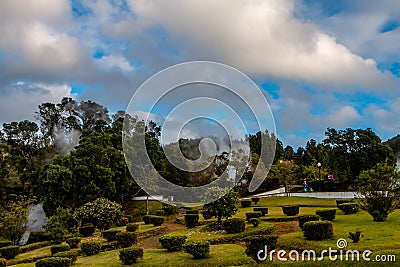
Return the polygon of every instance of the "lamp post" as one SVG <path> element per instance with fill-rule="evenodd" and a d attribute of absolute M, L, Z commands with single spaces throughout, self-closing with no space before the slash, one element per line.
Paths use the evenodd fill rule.
<path fill-rule="evenodd" d="M 318 174 L 319 188 L 320 193 L 321 191 L 321 179 L 320 174 L 322 165 L 319 161 L 317 164 L 318 170 Z"/>

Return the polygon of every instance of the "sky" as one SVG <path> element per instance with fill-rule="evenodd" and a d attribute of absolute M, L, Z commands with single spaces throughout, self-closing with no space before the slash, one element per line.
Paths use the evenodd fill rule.
<path fill-rule="evenodd" d="M 229 65 L 244 73 L 260 87 L 269 103 L 276 125 L 276 133 L 285 145 L 302 146 L 310 139 L 322 140 L 327 127 L 338 128 L 372 128 L 384 141 L 400 133 L 400 2 L 396 0 L 336 0 L 167 0 L 55 0 L 0 0 L 0 122 L 6 122 L 33 119 L 38 105 L 44 102 L 58 103 L 65 96 L 81 100 L 93 100 L 108 107 L 109 111 L 125 110 L 133 94 L 141 84 L 157 72 L 176 64 L 191 61 L 211 61 Z M 225 94 L 227 104 L 231 95 Z M 242 114 L 244 120 L 251 120 Z"/>

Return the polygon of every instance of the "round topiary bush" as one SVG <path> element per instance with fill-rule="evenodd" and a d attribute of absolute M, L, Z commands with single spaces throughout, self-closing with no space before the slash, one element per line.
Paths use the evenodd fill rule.
<path fill-rule="evenodd" d="M 264 216 L 267 214 L 268 214 L 268 208 L 266 207 L 254 207 L 253 210 L 255 212 L 261 212 L 263 217 Z"/>
<path fill-rule="evenodd" d="M 57 253 L 59 252 L 68 251 L 70 250 L 70 246 L 67 244 L 62 244 L 58 245 L 52 245 L 50 249 L 51 249 L 51 254 L 52 256 Z"/>
<path fill-rule="evenodd" d="M 81 243 L 81 238 L 79 237 L 71 237 L 73 238 L 68 238 L 66 241 L 66 242 L 70 247 L 71 248 L 78 248 L 80 241 Z"/>
<path fill-rule="evenodd" d="M 58 257 L 51 257 L 42 259 L 36 261 L 35 264 L 36 267 L 66 267 L 70 266 L 71 262 L 71 260 L 70 258 Z"/>
<path fill-rule="evenodd" d="M 358 204 L 356 203 L 342 203 L 344 204 L 339 204 L 338 207 L 344 214 L 354 214 L 358 212 Z"/>
<path fill-rule="evenodd" d="M 299 214 L 299 205 L 284 205 L 286 206 L 282 206 L 282 210 L 285 215 L 290 216 L 294 216 L 298 214 Z"/>
<path fill-rule="evenodd" d="M 319 221 L 320 217 L 318 215 L 314 215 L 310 214 L 312 215 L 303 215 L 298 217 L 299 225 L 300 228 L 302 228 L 304 224 L 305 223 L 309 221 Z"/>
<path fill-rule="evenodd" d="M 116 239 L 122 248 L 126 248 L 131 246 L 137 242 L 137 236 L 135 233 L 131 232 L 121 232 L 116 234 Z"/>
<path fill-rule="evenodd" d="M 109 230 L 103 231 L 103 237 L 109 242 L 115 241 L 116 239 L 116 234 L 120 233 L 121 231 L 122 230 L 115 229 L 111 229 Z"/>
<path fill-rule="evenodd" d="M 277 236 L 267 235 L 255 235 L 257 236 L 253 236 L 245 238 L 244 239 L 244 240 L 246 244 L 246 249 L 245 253 L 250 257 L 257 262 L 263 261 L 258 258 L 258 253 L 260 250 L 265 251 L 265 246 L 267 246 L 268 250 L 269 251 L 270 251 L 276 248 L 277 241 L 278 237 Z"/>
<path fill-rule="evenodd" d="M 94 234 L 95 230 L 95 229 L 94 225 L 90 224 L 86 224 L 88 225 L 85 225 L 79 228 L 79 233 L 84 237 L 89 237 Z"/>
<path fill-rule="evenodd" d="M 119 251 L 119 256 L 120 262 L 121 260 L 124 265 L 130 265 L 135 264 L 138 258 L 143 258 L 143 253 L 144 255 L 143 248 L 126 248 Z"/>
<path fill-rule="evenodd" d="M 323 210 L 318 210 L 316 211 L 316 215 L 319 215 L 321 219 L 322 220 L 333 221 L 335 218 L 336 213 L 336 209 L 321 209 Z"/>
<path fill-rule="evenodd" d="M 73 264 L 76 262 L 78 254 L 76 251 L 62 251 L 64 252 L 59 252 L 53 255 L 54 257 L 69 258 L 72 265 Z"/>
<path fill-rule="evenodd" d="M 126 231 L 130 232 L 134 232 L 139 229 L 139 225 L 134 223 L 128 223 L 126 226 Z"/>
<path fill-rule="evenodd" d="M 101 249 L 101 242 L 95 241 L 91 241 L 87 242 L 81 243 L 81 246 L 80 246 L 83 253 L 88 256 L 95 255 L 99 253 L 100 253 Z"/>
<path fill-rule="evenodd" d="M 243 232 L 245 231 L 245 220 L 240 218 L 228 218 L 230 219 L 226 219 L 222 224 L 224 230 L 229 234 L 231 234 Z"/>
<path fill-rule="evenodd" d="M 167 249 L 167 251 L 172 252 L 180 251 L 187 238 L 185 235 L 166 235 L 159 238 L 159 242 L 160 242 L 163 248 Z"/>
<path fill-rule="evenodd" d="M 302 230 L 303 230 L 304 237 L 309 240 L 322 240 L 331 238 L 333 235 L 333 227 L 331 222 L 327 221 L 311 221 L 304 223 Z"/>
<path fill-rule="evenodd" d="M 197 214 L 185 214 L 184 216 L 185 220 L 185 224 L 187 228 L 193 228 L 197 226 L 199 218 L 199 215 Z"/>
<path fill-rule="evenodd" d="M 240 203 L 242 208 L 250 207 L 252 202 L 251 200 L 241 200 Z"/>
<path fill-rule="evenodd" d="M 158 216 L 150 216 L 150 224 L 153 224 L 155 226 L 161 226 L 162 224 L 163 222 L 164 224 L 164 217 Z"/>
<path fill-rule="evenodd" d="M 11 259 L 15 258 L 19 253 L 19 246 L 8 246 L 0 248 L 0 255 L 6 259 L 8 260 Z"/>
<path fill-rule="evenodd" d="M 184 251 L 189 254 L 190 254 L 196 259 L 200 259 L 209 257 L 210 247 L 210 243 L 207 241 L 192 241 L 185 243 L 183 246 Z"/>
<path fill-rule="evenodd" d="M 262 213 L 260 212 L 247 212 L 246 214 L 245 212 L 246 218 L 247 222 L 248 221 L 253 218 L 258 218 L 262 216 Z"/>

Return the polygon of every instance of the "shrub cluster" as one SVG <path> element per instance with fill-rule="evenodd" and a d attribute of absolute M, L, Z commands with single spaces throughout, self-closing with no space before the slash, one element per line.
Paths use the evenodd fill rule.
<path fill-rule="evenodd" d="M 304 223 L 311 221 L 319 221 L 320 217 L 317 215 L 303 215 L 298 217 L 299 225 L 300 228 L 303 228 Z"/>
<path fill-rule="evenodd" d="M 94 225 L 90 224 L 86 225 L 85 225 L 79 228 L 79 233 L 84 237 L 90 237 L 95 232 L 95 228 Z"/>
<path fill-rule="evenodd" d="M 15 258 L 19 253 L 19 246 L 8 246 L 0 248 L 0 255 L 6 259 L 8 260 L 11 259 Z"/>
<path fill-rule="evenodd" d="M 321 209 L 323 210 L 318 210 L 316 211 L 316 215 L 319 215 L 321 219 L 322 220 L 333 221 L 335 218 L 336 213 L 336 209 Z"/>
<path fill-rule="evenodd" d="M 80 246 L 83 253 L 88 256 L 94 255 L 100 253 L 101 249 L 101 243 L 97 241 L 91 241 L 87 242 L 81 243 L 81 246 Z"/>
<path fill-rule="evenodd" d="M 51 236 L 50 235 L 47 231 L 41 230 L 33 230 L 35 231 L 31 231 L 29 237 L 28 242 L 29 244 L 34 243 L 45 241 L 49 241 L 51 240 Z"/>
<path fill-rule="evenodd" d="M 41 248 L 46 247 L 51 245 L 51 241 L 41 241 L 43 242 L 38 242 L 31 244 L 30 244 L 23 246 L 20 247 L 19 253 L 24 253 L 35 250 Z"/>
<path fill-rule="evenodd" d="M 101 246 L 101 251 L 104 251 L 115 250 L 121 247 L 120 246 L 120 245 L 118 241 L 111 241 L 113 242 L 102 243 Z"/>
<path fill-rule="evenodd" d="M 164 205 L 166 206 L 163 206 L 164 215 L 166 216 L 170 216 L 177 213 L 179 209 L 177 206 L 168 205 Z"/>
<path fill-rule="evenodd" d="M 262 213 L 258 211 L 256 212 L 249 212 L 245 213 L 246 217 L 247 222 L 248 221 L 253 218 L 258 218 L 262 216 Z"/>
<path fill-rule="evenodd" d="M 35 266 L 38 267 L 66 267 L 70 266 L 71 262 L 71 260 L 70 258 L 58 257 L 51 257 L 42 259 L 36 261 Z"/>
<path fill-rule="evenodd" d="M 151 224 L 150 221 L 150 216 L 152 215 L 144 215 L 142 218 L 143 222 L 146 224 Z"/>
<path fill-rule="evenodd" d="M 185 224 L 187 228 L 193 228 L 197 226 L 199 218 L 199 215 L 197 214 L 185 214 L 184 216 L 185 220 Z"/>
<path fill-rule="evenodd" d="M 160 242 L 163 248 L 167 249 L 167 251 L 171 252 L 180 251 L 182 248 L 183 244 L 184 244 L 187 237 L 184 235 L 166 235 L 159 238 L 159 242 Z"/>
<path fill-rule="evenodd" d="M 294 216 L 298 214 L 299 214 L 299 205 L 284 205 L 286 206 L 282 206 L 282 210 L 285 215 L 290 216 Z"/>
<path fill-rule="evenodd" d="M 158 216 L 164 216 L 164 212 L 163 209 L 158 209 L 155 211 L 155 215 Z"/>
<path fill-rule="evenodd" d="M 13 244 L 13 242 L 8 240 L 4 240 L 6 241 L 0 241 L 0 248 L 10 246 L 14 245 Z"/>
<path fill-rule="evenodd" d="M 210 219 L 212 218 L 213 214 L 210 212 L 206 210 L 204 210 L 201 212 L 203 217 L 205 220 Z"/>
<path fill-rule="evenodd" d="M 210 243 L 206 241 L 192 241 L 188 242 L 183 245 L 183 248 L 186 253 L 190 254 L 196 259 L 200 259 L 209 257 L 210 247 Z"/>
<path fill-rule="evenodd" d="M 137 242 L 137 236 L 135 233 L 131 232 L 121 232 L 116 234 L 116 239 L 120 245 L 121 247 L 126 248 L 131 246 Z"/>
<path fill-rule="evenodd" d="M 342 203 L 344 204 L 339 204 L 338 207 L 344 214 L 354 214 L 358 212 L 358 204 L 354 203 Z"/>
<path fill-rule="evenodd" d="M 130 232 L 134 232 L 139 229 L 139 225 L 135 223 L 128 223 L 126 226 L 126 231 Z"/>
<path fill-rule="evenodd" d="M 192 209 L 194 210 L 188 209 L 190 210 L 186 210 L 185 214 L 199 214 L 199 210 Z"/>
<path fill-rule="evenodd" d="M 121 261 L 122 261 L 124 265 L 130 265 L 136 262 L 138 258 L 143 258 L 143 248 L 127 248 L 120 250 L 119 255 L 120 262 Z"/>
<path fill-rule="evenodd" d="M 57 253 L 59 252 L 68 251 L 70 250 L 70 246 L 67 244 L 62 244 L 58 245 L 52 245 L 50 249 L 51 249 L 51 254 L 52 256 Z"/>
<path fill-rule="evenodd" d="M 261 212 L 263 217 L 264 216 L 267 214 L 268 214 L 268 208 L 266 207 L 254 207 L 253 210 L 255 212 Z"/>
<path fill-rule="evenodd" d="M 302 230 L 303 230 L 304 237 L 309 240 L 322 240 L 330 238 L 333 236 L 333 227 L 331 222 L 327 221 L 311 221 L 304 223 Z"/>
<path fill-rule="evenodd" d="M 340 204 L 343 204 L 352 202 L 352 199 L 348 199 L 344 200 L 343 199 L 339 200 L 336 200 L 336 204 L 338 208 Z"/>
<path fill-rule="evenodd" d="M 68 238 L 66 241 L 66 242 L 70 247 L 71 248 L 78 248 L 80 241 L 81 243 L 81 238 L 79 237 L 70 237 L 72 238 Z"/>
<path fill-rule="evenodd" d="M 76 262 L 77 258 L 78 255 L 76 251 L 62 251 L 64 252 L 59 252 L 53 255 L 54 257 L 69 258 L 72 265 L 73 264 Z"/>
<path fill-rule="evenodd" d="M 261 262 L 257 255 L 260 250 L 264 251 L 265 250 L 265 246 L 267 246 L 269 251 L 270 251 L 276 248 L 277 241 L 278 237 L 277 236 L 267 235 L 255 235 L 257 236 L 253 236 L 245 238 L 244 240 L 246 244 L 246 249 L 245 253 L 250 257 L 257 262 Z"/>
<path fill-rule="evenodd" d="M 150 224 L 153 224 L 155 226 L 159 226 L 163 224 L 164 222 L 164 217 L 160 216 L 150 216 Z"/>
<path fill-rule="evenodd" d="M 111 229 L 109 230 L 103 231 L 103 236 L 108 242 L 115 241 L 116 239 L 116 234 L 120 233 L 121 231 L 122 230 L 115 229 Z"/>
<path fill-rule="evenodd" d="M 241 200 L 240 203 L 242 208 L 250 207 L 252 202 L 251 200 Z"/>
<path fill-rule="evenodd" d="M 244 232 L 245 228 L 245 220 L 240 218 L 232 218 L 225 220 L 222 225 L 223 225 L 223 229 L 229 234 Z"/>
<path fill-rule="evenodd" d="M 259 227 L 258 226 L 260 222 L 260 219 L 258 218 L 252 218 L 248 221 L 255 227 Z"/>

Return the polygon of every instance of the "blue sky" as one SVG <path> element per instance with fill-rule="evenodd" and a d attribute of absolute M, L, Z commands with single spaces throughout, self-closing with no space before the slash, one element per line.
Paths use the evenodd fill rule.
<path fill-rule="evenodd" d="M 106 0 L 102 1 L 88 0 L 79 1 L 57 0 L 1 0 L 0 8 L 0 122 L 33 118 L 38 105 L 44 101 L 59 102 L 65 95 L 81 100 L 91 99 L 108 107 L 111 111 L 124 110 L 136 88 L 153 74 L 171 65 L 194 60 L 210 60 L 230 65 L 245 73 L 263 89 L 275 118 L 277 134 L 285 145 L 302 146 L 311 138 L 322 140 L 326 127 L 343 128 L 361 128 L 372 127 L 384 141 L 400 132 L 400 48 L 400 3 L 396 0 L 375 1 L 371 0 L 336 1 L 324 0 L 243 0 L 239 1 L 225 0 Z"/>

